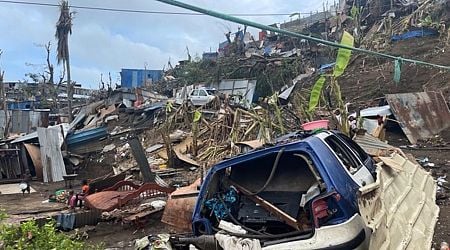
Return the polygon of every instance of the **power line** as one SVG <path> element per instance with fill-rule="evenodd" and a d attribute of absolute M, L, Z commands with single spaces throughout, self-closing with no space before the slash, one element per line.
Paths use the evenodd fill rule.
<path fill-rule="evenodd" d="M 151 14 L 172 15 L 200 16 L 206 16 L 202 13 L 188 12 L 181 12 L 159 11 L 138 10 L 132 9 L 124 9 L 114 8 L 98 7 L 86 6 L 70 5 L 71 8 L 76 9 L 90 10 L 101 11 L 118 12 L 125 13 Z M 29 5 L 51 7 L 59 7 L 59 4 L 43 3 L 20 1 L 0 0 L 0 3 L 14 4 Z M 258 16 L 289 16 L 294 13 L 231 13 L 227 15 L 236 16 L 245 16 L 249 17 L 253 16 L 257 17 Z M 310 12 L 306 13 L 306 12 L 301 13 L 295 12 L 295 14 L 306 15 L 310 15 L 318 12 Z"/>

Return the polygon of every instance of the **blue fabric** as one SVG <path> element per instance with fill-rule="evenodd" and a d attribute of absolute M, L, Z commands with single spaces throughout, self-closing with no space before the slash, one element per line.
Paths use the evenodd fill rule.
<path fill-rule="evenodd" d="M 328 69 L 332 68 L 336 63 L 334 61 L 333 63 L 325 64 L 321 65 L 319 69 L 318 68 L 319 72 L 319 73 L 323 73 Z"/>
<path fill-rule="evenodd" d="M 422 28 L 424 29 L 409 31 L 405 33 L 397 35 L 393 35 L 391 39 L 393 41 L 397 41 L 404 40 L 412 38 L 417 37 L 434 36 L 439 34 L 437 30 L 426 28 Z"/>
<path fill-rule="evenodd" d="M 272 52 L 272 48 L 269 46 L 268 46 L 264 48 L 264 55 L 266 56 L 270 56 L 271 52 Z"/>
<path fill-rule="evenodd" d="M 230 212 L 230 208 L 237 200 L 237 192 L 234 188 L 230 188 L 225 194 L 217 194 L 221 196 L 219 200 L 219 198 L 213 198 L 205 202 L 205 206 L 213 211 L 217 219 L 223 219 L 227 217 L 229 212 Z M 223 202 L 221 200 L 222 198 Z"/>
<path fill-rule="evenodd" d="M 74 226 L 75 218 L 75 214 L 73 213 L 62 213 L 57 216 L 57 227 L 66 230 L 72 230 Z"/>
<path fill-rule="evenodd" d="M 241 42 L 242 41 L 244 40 L 244 35 L 243 31 L 239 31 L 235 33 L 235 34 Z"/>

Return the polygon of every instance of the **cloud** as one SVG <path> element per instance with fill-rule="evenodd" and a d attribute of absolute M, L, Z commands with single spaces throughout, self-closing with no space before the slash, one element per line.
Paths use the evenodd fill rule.
<path fill-rule="evenodd" d="M 191 55 L 201 55 L 203 51 L 216 50 L 219 42 L 225 40 L 224 33 L 228 31 L 235 31 L 241 25 L 207 16 L 161 15 L 134 14 L 107 12 L 78 9 L 74 20 L 73 33 L 70 39 L 70 49 L 72 69 L 72 78 L 86 87 L 97 87 L 101 74 L 107 75 L 110 71 L 115 81 L 121 68 L 143 68 L 145 63 L 151 68 L 160 69 L 165 65 L 170 57 L 172 64 L 186 57 L 186 47 L 188 47 Z M 58 8 L 50 7 L 29 6 L 0 3 L 0 9 L 2 37 L 0 41 L 0 46 L 5 52 L 0 61 L 0 67 L 6 71 L 6 79 L 11 81 L 23 79 L 25 73 L 32 71 L 25 62 L 43 63 L 45 59 L 45 50 L 38 48 L 34 44 L 43 44 L 50 40 L 56 46 L 54 38 L 55 26 L 59 13 Z M 322 9 L 323 0 L 315 1 L 281 0 L 229 0 L 225 1 L 191 0 L 190 4 L 226 13 L 282 13 L 307 12 Z M 129 9 L 185 12 L 189 11 L 153 1 L 143 0 L 132 0 L 128 1 L 118 0 L 100 1 L 72 0 L 70 4 L 77 5 Z M 271 16 L 262 17 L 245 17 L 253 21 L 267 24 L 284 22 L 289 17 Z M 58 3 L 58 0 L 45 0 L 46 3 Z M 258 30 L 250 29 L 253 33 Z"/>

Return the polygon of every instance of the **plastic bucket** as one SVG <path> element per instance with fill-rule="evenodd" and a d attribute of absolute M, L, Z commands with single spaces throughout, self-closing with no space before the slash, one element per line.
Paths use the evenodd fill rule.
<path fill-rule="evenodd" d="M 305 123 L 301 125 L 304 130 L 311 130 L 323 128 L 324 129 L 328 129 L 329 120 L 316 120 L 318 121 L 314 121 L 306 123 Z"/>

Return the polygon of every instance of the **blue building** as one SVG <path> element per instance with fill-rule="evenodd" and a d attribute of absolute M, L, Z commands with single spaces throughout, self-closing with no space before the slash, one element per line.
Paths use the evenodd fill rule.
<path fill-rule="evenodd" d="M 156 70 L 134 69 L 122 69 L 120 74 L 121 76 L 121 86 L 125 88 L 134 88 L 146 85 L 145 83 L 150 84 L 154 83 L 161 79 L 163 75 L 163 71 L 161 70 Z"/>

